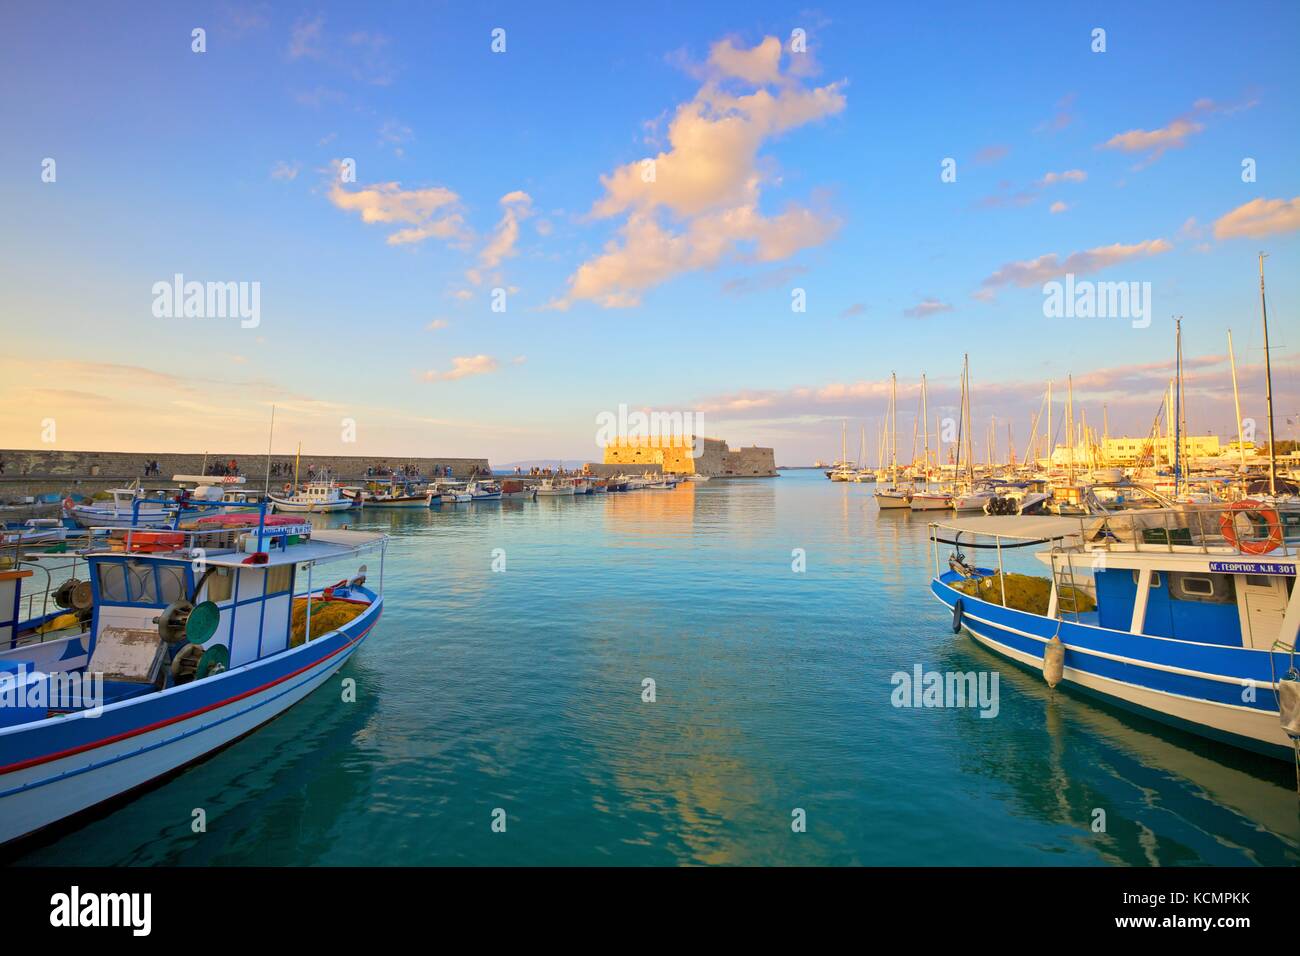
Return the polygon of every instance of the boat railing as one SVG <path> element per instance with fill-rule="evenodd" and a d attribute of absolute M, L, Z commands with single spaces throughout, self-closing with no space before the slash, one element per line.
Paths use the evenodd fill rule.
<path fill-rule="evenodd" d="M 1054 551 L 1062 554 L 1090 552 L 1192 554 L 1251 558 L 1263 560 L 1294 559 L 1300 549 L 1300 503 L 1262 503 L 1248 507 L 1237 504 L 1184 504 L 1171 508 L 1059 517 L 1073 523 L 1078 531 L 1059 523 L 1050 535 L 1040 534 L 1028 522 L 1024 533 L 1017 532 L 1014 517 L 1005 531 L 971 531 L 939 522 L 930 524 L 930 537 L 934 552 L 935 578 L 940 576 L 938 543 L 955 543 L 965 534 L 992 541 L 984 546 L 969 539 L 958 546 L 986 547 L 997 551 L 999 573 L 1002 570 L 1002 550 L 1051 543 Z M 1246 516 L 1252 512 L 1262 517 L 1264 532 Z M 941 529 L 958 532 L 952 540 L 938 537 Z"/>
<path fill-rule="evenodd" d="M 15 569 L 32 571 L 34 579 L 39 573 L 42 584 L 23 588 L 18 602 L 16 622 L 24 622 L 46 617 L 54 611 L 72 609 L 63 607 L 53 600 L 55 592 L 68 580 L 78 578 L 79 564 L 85 571 L 88 578 L 88 564 L 80 554 L 74 551 L 64 553 L 42 554 L 38 557 L 52 557 L 66 558 L 66 561 L 52 566 L 44 560 L 34 560 L 32 556 L 21 556 L 14 563 Z M 56 580 L 55 572 L 60 573 Z M 17 639 L 16 629 L 13 638 Z"/>
<path fill-rule="evenodd" d="M 1300 544 L 1300 506 L 1281 503 L 1262 503 L 1246 507 L 1238 503 L 1183 504 L 1170 508 L 1146 509 L 1077 516 L 1084 544 L 1090 549 L 1102 548 L 1109 551 L 1162 552 L 1173 554 L 1193 553 L 1258 557 L 1294 557 Z"/>

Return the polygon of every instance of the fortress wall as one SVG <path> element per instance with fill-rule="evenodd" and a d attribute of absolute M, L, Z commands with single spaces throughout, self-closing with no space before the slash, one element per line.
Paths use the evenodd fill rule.
<path fill-rule="evenodd" d="M 150 453 L 0 449 L 4 470 L 0 477 L 0 500 L 76 489 L 82 493 L 114 487 L 144 476 L 146 462 L 157 460 L 160 473 L 145 480 L 149 483 L 166 485 L 174 474 L 202 475 L 204 458 L 201 454 Z M 309 466 L 320 472 L 327 469 L 337 479 L 348 481 L 364 479 L 368 467 L 392 467 L 415 464 L 426 477 L 440 472 L 449 465 L 455 477 L 465 477 L 476 469 L 489 470 L 487 458 L 441 458 L 315 455 L 304 454 L 301 459 L 301 474 L 304 480 Z M 208 455 L 208 462 L 235 460 L 250 484 L 258 484 L 266 469 L 266 455 L 224 453 Z M 288 464 L 292 470 L 293 455 L 272 455 L 274 461 Z M 273 486 L 284 483 L 285 477 L 272 477 Z"/>

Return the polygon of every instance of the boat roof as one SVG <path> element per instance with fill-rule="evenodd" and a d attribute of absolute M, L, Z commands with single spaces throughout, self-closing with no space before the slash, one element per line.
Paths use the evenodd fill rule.
<path fill-rule="evenodd" d="M 266 562 L 255 565 L 248 563 L 249 553 L 232 549 L 209 550 L 204 553 L 203 560 L 208 566 L 261 568 L 286 564 L 320 563 L 347 558 L 351 556 L 382 548 L 388 537 L 386 533 L 337 529 L 317 529 L 312 531 L 311 538 L 284 548 L 268 548 Z M 96 558 L 128 558 L 132 560 L 178 560 L 188 562 L 193 560 L 192 547 L 202 547 L 202 536 L 193 532 L 164 532 L 183 534 L 188 538 L 186 544 L 171 551 L 152 552 L 90 551 L 85 556 Z M 157 533 L 154 529 L 133 529 L 148 534 Z"/>

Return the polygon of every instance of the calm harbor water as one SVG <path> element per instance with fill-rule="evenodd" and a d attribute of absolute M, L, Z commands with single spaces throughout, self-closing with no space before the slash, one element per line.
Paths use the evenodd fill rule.
<path fill-rule="evenodd" d="M 817 471 L 761 481 L 714 482 L 659 491 L 410 512 L 368 512 L 332 522 L 390 531 L 384 619 L 340 676 L 356 679 L 358 700 L 342 703 L 337 678 L 273 723 L 164 785 L 19 859 L 28 864 L 573 864 L 1231 864 L 1300 863 L 1300 824 L 1291 766 L 1226 749 L 1057 691 L 951 632 L 949 612 L 929 598 L 925 519 L 908 513 L 877 513 L 869 485 L 831 484 Z M 997 671 L 999 713 L 986 720 L 974 709 L 895 708 L 891 675 L 917 666 L 936 671 Z M 191 832 L 193 809 L 206 812 L 207 833 Z M 806 812 L 806 833 L 791 832 L 794 809 Z M 645 677 L 656 681 L 656 702 L 641 700 Z M 506 810 L 506 832 L 491 829 L 495 808 Z M 796 547 L 806 554 L 806 572 L 791 571 Z M 505 572 L 493 572 L 494 549 L 504 551 Z M 1105 811 L 1105 833 L 1092 832 L 1097 809 Z"/>

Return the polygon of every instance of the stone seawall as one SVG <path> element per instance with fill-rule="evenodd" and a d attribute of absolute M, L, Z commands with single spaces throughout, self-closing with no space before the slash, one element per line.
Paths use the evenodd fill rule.
<path fill-rule="evenodd" d="M 0 449 L 3 471 L 0 475 L 0 500 L 72 490 L 84 493 L 118 486 L 144 476 L 147 462 L 157 461 L 158 473 L 149 477 L 148 482 L 166 485 L 174 474 L 203 475 L 205 456 L 201 454 L 147 453 Z M 441 473 L 450 466 L 455 477 L 468 477 L 475 469 L 485 471 L 491 468 L 487 458 L 428 458 L 416 457 L 313 455 L 304 454 L 300 460 L 301 477 L 305 480 L 308 469 L 325 470 L 340 480 L 351 481 L 364 479 L 369 468 L 395 468 L 414 464 L 425 477 Z M 224 453 L 207 455 L 207 463 L 235 461 L 250 485 L 258 485 L 265 475 L 267 463 L 266 454 L 234 454 Z M 287 466 L 292 475 L 294 455 L 272 455 L 272 461 Z M 272 477 L 272 486 L 283 484 L 286 478 Z"/>

